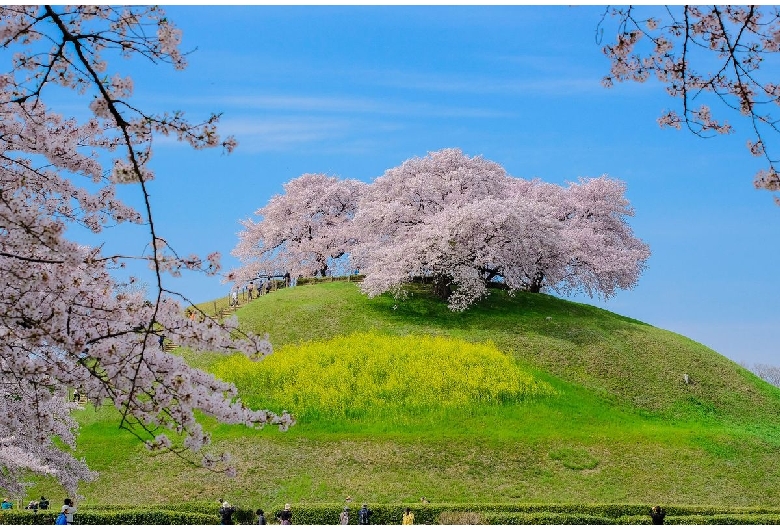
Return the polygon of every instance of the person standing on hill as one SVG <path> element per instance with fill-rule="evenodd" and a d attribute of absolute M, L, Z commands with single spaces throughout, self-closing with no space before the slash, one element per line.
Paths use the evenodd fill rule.
<path fill-rule="evenodd" d="M 407 506 L 403 515 L 402 522 L 403 525 L 413 525 L 414 523 L 414 515 Z"/>
<path fill-rule="evenodd" d="M 257 520 L 257 524 L 260 525 L 265 525 L 267 524 L 266 519 L 264 515 L 264 511 L 262 509 L 258 509 L 256 512 Z"/>
<path fill-rule="evenodd" d="M 342 525 L 348 525 L 349 523 L 349 508 L 345 506 L 339 517 L 339 524 Z"/>
<path fill-rule="evenodd" d="M 358 513 L 358 524 L 363 525 L 370 525 L 370 518 L 373 512 L 368 508 L 366 503 L 364 503 Z"/>

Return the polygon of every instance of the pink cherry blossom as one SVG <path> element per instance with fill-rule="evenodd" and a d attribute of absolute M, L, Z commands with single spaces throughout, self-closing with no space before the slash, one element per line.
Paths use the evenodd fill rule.
<path fill-rule="evenodd" d="M 70 415 L 69 393 L 75 388 L 93 404 L 114 406 L 122 413 L 121 426 L 133 432 L 151 448 L 169 451 L 228 470 L 221 455 L 208 455 L 209 438 L 196 419 L 196 410 L 223 422 L 259 427 L 274 423 L 284 430 L 295 421 L 288 415 L 248 409 L 239 399 L 235 387 L 189 366 L 179 357 L 161 350 L 160 336 L 190 349 L 220 352 L 241 352 L 257 360 L 272 351 L 266 338 L 240 332 L 235 321 L 219 323 L 203 315 L 194 320 L 185 317 L 181 302 L 190 305 L 189 300 L 165 288 L 164 273 L 179 274 L 183 268 L 217 274 L 220 255 L 182 257 L 157 231 L 145 184 L 155 176 L 148 167 L 155 134 L 171 135 L 197 149 L 222 145 L 232 150 L 236 140 L 220 138 L 216 130 L 217 114 L 192 124 L 181 112 L 149 114 L 132 104 L 133 82 L 102 57 L 107 50 L 124 56 L 182 67 L 186 66 L 178 47 L 181 34 L 158 7 L 68 6 L 0 6 L 0 38 L 5 47 L 17 51 L 8 71 L 0 76 L 0 239 L 0 437 L 0 489 L 21 494 L 27 471 L 53 476 L 71 493 L 80 481 L 95 478 L 84 463 L 72 456 L 78 427 Z M 109 255 L 67 237 L 67 228 L 77 224 L 99 234 L 125 222 L 148 234 L 147 252 Z M 56 113 L 45 104 L 50 84 L 71 89 L 92 117 L 80 122 Z M 131 260 L 145 260 L 157 277 L 150 300 L 132 279 L 128 284 L 119 283 L 110 272 Z M 135 186 L 142 200 L 140 212 L 117 199 L 116 185 Z M 165 432 L 183 434 L 183 445 L 173 444 Z"/>
<path fill-rule="evenodd" d="M 610 72 L 602 81 L 609 88 L 616 82 L 631 81 L 644 82 L 652 75 L 665 86 L 668 93 L 680 101 L 680 110 L 666 110 L 657 122 L 663 127 L 681 128 L 683 124 L 694 134 L 703 137 L 734 132 L 734 126 L 712 112 L 715 104 L 725 111 L 736 110 L 735 116 L 744 116 L 750 139 L 746 145 L 751 154 L 763 157 L 769 167 L 758 172 L 754 180 L 756 187 L 776 191 L 771 175 L 776 174 L 779 158 L 777 142 L 780 126 L 773 109 L 780 104 L 780 91 L 772 69 L 765 65 L 773 58 L 769 55 L 780 51 L 780 12 L 776 6 L 698 6 L 687 5 L 660 7 L 638 6 L 608 8 L 599 30 L 601 35 L 612 26 L 607 21 L 616 20 L 614 38 L 608 35 L 603 51 L 610 61 Z"/>
<path fill-rule="evenodd" d="M 632 215 L 623 183 L 604 177 L 583 180 L 565 187 L 510 177 L 499 164 L 480 157 L 468 157 L 458 149 L 446 149 L 404 162 L 367 185 L 320 175 L 305 175 L 286 184 L 285 191 L 256 212 L 261 218 L 260 222 L 246 221 L 234 254 L 246 262 L 230 278 L 240 282 L 274 271 L 287 270 L 303 274 L 324 274 L 336 259 L 349 255 L 349 266 L 365 275 L 361 288 L 369 297 L 388 292 L 403 298 L 405 285 L 414 280 L 428 281 L 453 310 L 463 310 L 488 294 L 490 285 L 500 285 L 511 291 L 548 289 L 566 292 L 581 290 L 592 296 L 612 297 L 618 289 L 630 289 L 636 284 L 650 253 L 646 245 L 634 236 L 625 218 Z"/>
<path fill-rule="evenodd" d="M 259 276 L 274 276 L 289 273 L 293 276 L 324 276 L 334 271 L 338 274 L 345 265 L 344 255 L 351 251 L 355 238 L 351 231 L 351 221 L 355 214 L 358 200 L 365 187 L 364 183 L 354 180 L 341 180 L 321 174 L 305 174 L 284 185 L 284 194 L 274 196 L 265 207 L 258 209 L 254 214 L 260 217 L 260 221 L 246 220 L 241 222 L 245 229 L 239 235 L 239 243 L 232 253 L 242 261 L 242 267 L 231 272 L 230 279 L 239 283 L 244 283 Z"/>
<path fill-rule="evenodd" d="M 537 292 L 544 288 L 568 292 L 580 289 L 590 295 L 613 296 L 617 288 L 628 289 L 634 286 L 649 255 L 648 247 L 634 236 L 624 218 L 633 214 L 624 196 L 625 185 L 605 177 L 584 180 L 567 188 L 508 176 L 502 167 L 481 157 L 470 158 L 457 149 L 446 149 L 407 162 L 386 172 L 368 187 L 360 202 L 356 216 L 354 234 L 360 234 L 351 258 L 366 276 L 360 288 L 371 297 L 388 291 L 403 297 L 405 283 L 416 278 L 429 279 L 440 295 L 447 298 L 451 309 L 463 310 L 487 293 L 490 282 L 499 282 L 511 291 L 520 289 Z"/>

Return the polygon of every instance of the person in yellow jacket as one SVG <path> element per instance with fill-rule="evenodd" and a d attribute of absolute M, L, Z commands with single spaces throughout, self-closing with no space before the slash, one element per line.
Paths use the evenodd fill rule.
<path fill-rule="evenodd" d="M 403 515 L 402 524 L 405 525 L 413 525 L 414 523 L 414 514 L 410 511 L 409 507 L 405 508 L 405 512 Z"/>

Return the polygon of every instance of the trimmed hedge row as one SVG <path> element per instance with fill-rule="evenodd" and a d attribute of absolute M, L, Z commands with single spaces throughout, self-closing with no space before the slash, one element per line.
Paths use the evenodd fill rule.
<path fill-rule="evenodd" d="M 456 503 L 438 504 L 371 504 L 372 524 L 400 524 L 403 511 L 407 506 L 415 513 L 415 524 L 438 524 L 440 514 L 467 513 L 477 514 L 488 524 L 556 524 L 560 525 L 581 524 L 622 524 L 631 525 L 650 524 L 649 505 L 560 505 L 487 503 L 473 504 Z M 189 502 L 145 507 L 134 505 L 82 505 L 76 515 L 78 524 L 136 525 L 189 524 L 219 524 L 218 507 L 216 502 Z M 780 508 L 755 507 L 667 506 L 665 523 L 670 524 L 780 524 Z M 337 524 L 344 504 L 320 504 L 293 505 L 293 524 L 306 524 L 310 525 Z M 37 512 L 19 509 L 0 511 L 0 524 L 37 525 L 53 524 L 57 514 L 56 510 Z M 234 521 L 244 524 L 255 522 L 254 508 L 237 508 Z M 276 523 L 274 514 L 283 509 L 281 505 L 265 507 L 266 516 L 270 524 Z M 357 524 L 358 505 L 352 507 L 351 524 Z"/>
<path fill-rule="evenodd" d="M 180 512 L 168 510 L 149 508 L 137 508 L 125 510 L 106 510 L 78 512 L 75 516 L 74 522 L 87 525 L 168 525 L 172 524 L 187 525 L 211 525 L 219 523 L 219 518 L 216 513 L 212 515 L 190 512 Z M 35 513 L 25 510 L 5 510 L 0 515 L 0 524 L 23 525 L 53 525 L 58 514 L 58 511 L 51 511 Z"/>
<path fill-rule="evenodd" d="M 539 512 L 501 512 L 485 514 L 485 523 L 493 525 L 539 525 L 543 524 L 564 525 L 647 525 L 651 524 L 650 516 L 625 516 L 614 518 L 584 514 Z M 671 525 L 775 525 L 780 524 L 780 514 L 733 514 L 692 515 L 682 516 L 666 516 L 664 523 Z"/>
<path fill-rule="evenodd" d="M 572 513 L 534 512 L 500 512 L 498 513 L 490 513 L 484 514 L 485 523 L 492 525 L 598 525 L 633 524 L 609 517 L 593 515 Z M 634 524 L 642 524 L 638 522 Z"/>

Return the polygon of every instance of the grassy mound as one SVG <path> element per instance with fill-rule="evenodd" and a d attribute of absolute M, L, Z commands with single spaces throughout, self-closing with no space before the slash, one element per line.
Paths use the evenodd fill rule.
<path fill-rule="evenodd" d="M 593 391 L 607 399 L 672 419 L 706 418 L 769 421 L 780 415 L 780 391 L 716 352 L 685 337 L 588 305 L 565 301 L 545 294 L 518 293 L 513 297 L 502 291 L 493 291 L 485 300 L 463 313 L 453 313 L 423 287 L 412 288 L 410 297 L 400 302 L 387 295 L 370 300 L 361 294 L 357 285 L 344 282 L 333 282 L 278 291 L 271 296 L 257 300 L 238 311 L 239 319 L 247 328 L 268 333 L 275 347 L 315 340 L 325 340 L 367 331 L 374 331 L 393 336 L 444 336 L 474 342 L 490 342 L 522 363 Z M 209 359 L 194 359 L 208 368 Z"/>
<path fill-rule="evenodd" d="M 212 425 L 216 450 L 231 452 L 240 475 L 235 480 L 191 467 L 168 453 L 150 457 L 129 435 L 117 431 L 117 414 L 107 409 L 81 411 L 80 449 L 89 464 L 101 473 L 100 481 L 82 488 L 87 502 L 115 504 L 213 501 L 221 496 L 247 509 L 289 503 L 339 502 L 348 496 L 371 503 L 413 503 L 425 496 L 434 502 L 470 502 L 751 506 L 772 504 L 780 495 L 777 453 L 780 448 L 780 391 L 710 349 L 678 335 L 603 310 L 541 294 L 495 292 L 465 313 L 453 313 L 421 288 L 401 302 L 389 296 L 367 299 L 354 284 L 335 282 L 278 290 L 239 309 L 241 325 L 268 334 L 277 351 L 259 364 L 213 354 L 182 353 L 193 364 L 236 382 L 249 404 L 289 409 L 300 421 L 290 432 Z M 51 487 L 32 490 L 31 495 L 55 496 Z"/>

